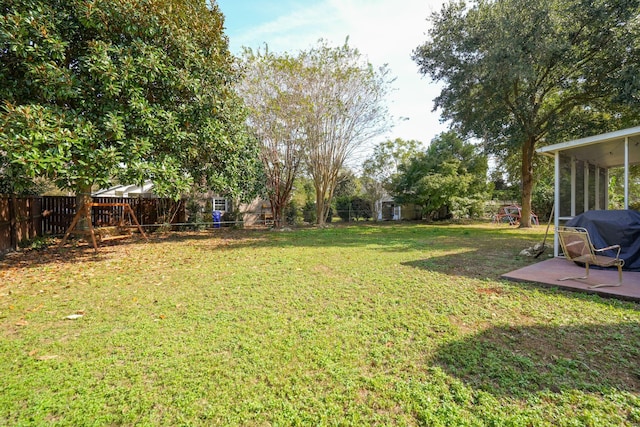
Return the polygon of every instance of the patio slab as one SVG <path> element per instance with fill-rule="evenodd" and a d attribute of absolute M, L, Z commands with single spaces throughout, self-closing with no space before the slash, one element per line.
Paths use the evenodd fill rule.
<path fill-rule="evenodd" d="M 615 298 L 640 302 L 640 272 L 623 271 L 623 281 L 620 287 L 608 287 L 593 289 L 589 289 L 590 285 L 601 283 L 617 283 L 618 275 L 617 269 L 602 270 L 591 268 L 588 281 L 573 280 L 559 281 L 559 278 L 584 275 L 585 269 L 562 258 L 551 258 L 502 275 L 501 277 L 512 281 L 531 282 L 573 291 L 596 294 L 606 297 Z"/>

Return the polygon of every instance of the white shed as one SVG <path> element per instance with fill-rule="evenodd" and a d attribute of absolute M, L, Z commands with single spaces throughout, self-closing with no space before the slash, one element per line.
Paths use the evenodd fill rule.
<path fill-rule="evenodd" d="M 145 198 L 157 198 L 157 195 L 153 191 L 153 184 L 151 181 L 147 181 L 142 185 L 117 185 L 106 189 L 102 189 L 92 193 L 92 197 L 125 197 L 136 198 L 140 197 Z"/>

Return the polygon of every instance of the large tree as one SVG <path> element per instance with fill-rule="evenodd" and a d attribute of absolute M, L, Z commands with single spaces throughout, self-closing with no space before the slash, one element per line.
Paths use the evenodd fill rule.
<path fill-rule="evenodd" d="M 293 186 L 303 160 L 305 139 L 303 106 L 305 102 L 305 82 L 302 77 L 300 61 L 286 53 L 277 55 L 266 48 L 263 52 L 246 49 L 244 56 L 245 76 L 238 88 L 250 112 L 248 122 L 252 131 L 260 142 L 260 157 L 263 164 L 266 180 L 266 187 L 276 228 L 284 225 L 285 208 L 290 200 Z"/>
<path fill-rule="evenodd" d="M 480 152 L 479 147 L 463 140 L 452 130 L 434 138 L 425 152 L 412 157 L 408 162 L 400 164 L 392 183 L 392 193 L 397 203 L 412 203 L 422 207 L 423 214 L 430 219 L 440 219 L 451 216 L 457 218 L 480 215 L 482 203 L 487 199 L 487 178 L 488 162 L 486 156 Z"/>
<path fill-rule="evenodd" d="M 116 177 L 137 182 L 147 179 L 154 180 L 158 194 L 175 196 L 195 183 L 226 193 L 241 193 L 256 166 L 255 145 L 245 132 L 245 109 L 232 87 L 239 75 L 223 31 L 223 17 L 215 3 L 201 0 L 3 0 L 0 10 L 0 150 L 13 166 L 28 176 L 49 175 L 60 187 L 74 189 L 84 203 L 94 184 L 107 185 Z"/>
<path fill-rule="evenodd" d="M 443 118 L 451 120 L 462 134 L 484 139 L 490 149 L 499 154 L 519 152 L 521 163 L 523 227 L 530 226 L 531 197 L 534 184 L 534 156 L 536 146 L 562 121 L 579 110 L 589 113 L 598 104 L 604 103 L 609 107 L 617 100 L 630 100 L 637 94 L 638 80 L 634 72 L 638 51 L 638 0 L 479 0 L 468 6 L 463 3 L 450 3 L 431 16 L 432 25 L 427 41 L 413 52 L 422 73 L 444 83 L 444 88 L 435 101 L 436 108 L 441 108 Z"/>
<path fill-rule="evenodd" d="M 347 43 L 338 47 L 331 47 L 321 41 L 318 46 L 300 54 L 306 83 L 307 99 L 304 108 L 306 113 L 305 126 L 307 154 L 305 158 L 308 171 L 313 179 L 316 195 L 317 222 L 321 225 L 325 223 L 339 175 L 347 159 L 359 150 L 366 143 L 386 130 L 388 126 L 388 114 L 386 103 L 391 81 L 388 68 L 384 66 L 376 69 L 356 49 L 349 47 Z"/>
<path fill-rule="evenodd" d="M 316 46 L 296 54 L 272 54 L 266 48 L 264 52 L 246 51 L 246 78 L 239 87 L 251 111 L 248 122 L 262 144 L 261 155 L 268 179 L 267 186 L 275 218 L 281 218 L 283 209 L 290 197 L 291 189 L 301 162 L 305 165 L 306 171 L 313 179 L 316 201 L 316 220 L 320 225 L 325 223 L 336 186 L 346 161 L 366 143 L 387 129 L 388 123 L 386 99 L 390 86 L 389 72 L 386 66 L 376 69 L 356 50 L 346 44 L 333 48 L 321 40 Z"/>

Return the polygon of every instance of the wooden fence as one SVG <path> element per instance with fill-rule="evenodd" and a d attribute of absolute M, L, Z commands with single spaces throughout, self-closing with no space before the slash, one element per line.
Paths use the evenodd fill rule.
<path fill-rule="evenodd" d="M 0 196 L 0 254 L 9 251 L 17 247 L 20 242 L 40 236 L 59 236 L 64 234 L 70 225 L 76 212 L 76 197 L 53 196 L 33 197 L 19 197 L 14 199 Z M 186 216 L 184 201 L 176 202 L 170 199 L 103 198 L 95 197 L 92 202 L 99 203 L 128 203 L 134 212 L 140 224 L 144 226 L 167 223 L 183 223 Z M 115 225 L 128 219 L 124 217 L 123 207 L 113 206 L 106 207 L 102 206 L 92 208 L 92 222 L 95 227 Z"/>
<path fill-rule="evenodd" d="M 28 197 L 20 198 L 0 197 L 0 253 L 4 253 L 17 247 L 18 243 L 22 241 L 32 239 L 39 235 L 41 228 L 41 201 L 39 197 Z"/>

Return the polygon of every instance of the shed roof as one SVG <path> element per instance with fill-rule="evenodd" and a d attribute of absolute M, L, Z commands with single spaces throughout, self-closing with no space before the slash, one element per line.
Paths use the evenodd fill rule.
<path fill-rule="evenodd" d="M 152 198 L 157 196 L 153 192 L 153 183 L 150 181 L 146 181 L 142 186 L 136 185 L 118 185 L 105 189 L 98 190 L 91 195 L 95 197 L 137 197 Z"/>
<path fill-rule="evenodd" d="M 629 164 L 636 164 L 640 163 L 640 126 L 635 127 L 588 137 L 542 147 L 537 150 L 539 153 L 552 156 L 559 152 L 563 155 L 575 157 L 575 158 L 604 168 L 619 167 L 624 166 L 625 162 L 625 139 L 628 138 L 629 142 Z"/>

